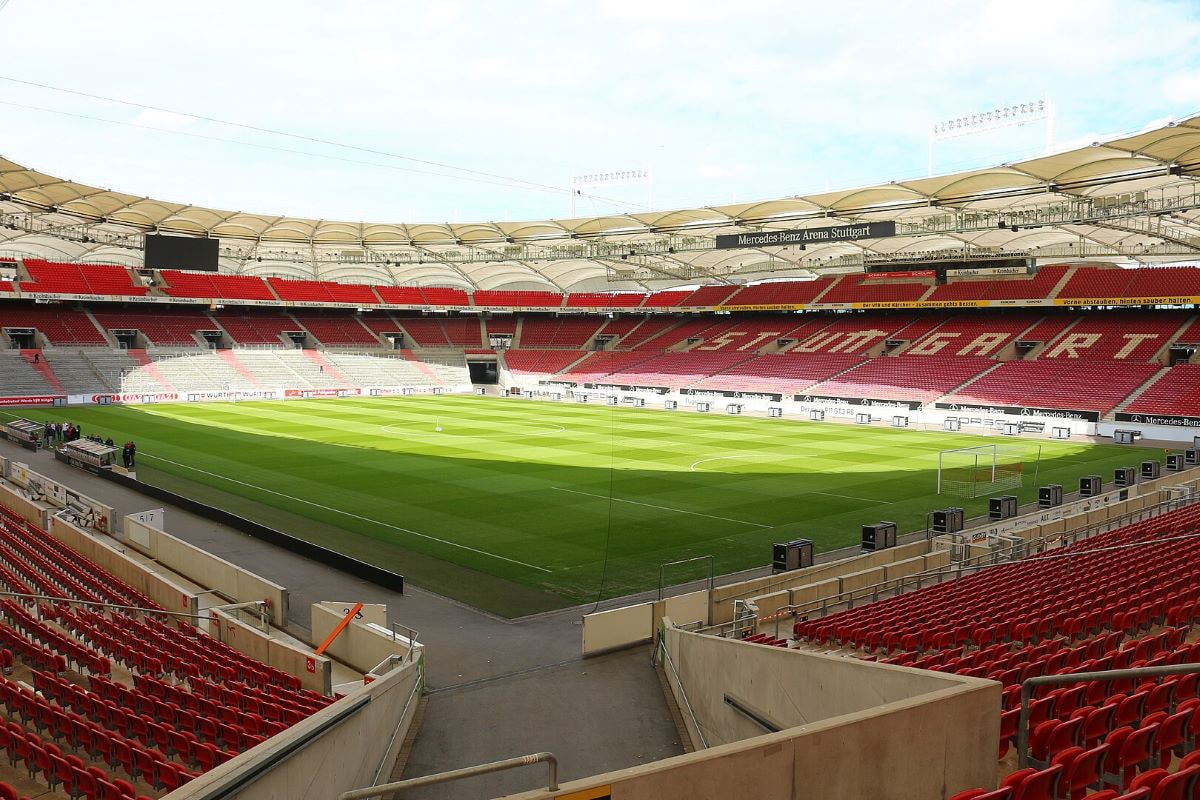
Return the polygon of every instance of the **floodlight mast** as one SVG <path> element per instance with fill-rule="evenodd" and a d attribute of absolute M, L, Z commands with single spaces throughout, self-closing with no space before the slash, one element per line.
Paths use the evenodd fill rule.
<path fill-rule="evenodd" d="M 591 189 L 607 186 L 645 185 L 647 188 L 646 211 L 652 210 L 652 175 L 650 169 L 634 169 L 592 173 L 573 176 L 570 181 L 570 215 L 573 219 L 576 214 L 576 199 L 587 189 Z"/>
<path fill-rule="evenodd" d="M 982 113 L 966 115 L 936 123 L 930 129 L 928 141 L 928 176 L 932 177 L 934 173 L 934 146 L 935 142 L 1043 120 L 1046 122 L 1046 154 L 1052 151 L 1054 140 L 1054 114 L 1053 105 L 1049 99 L 1038 99 L 1032 101 L 1001 107 Z"/>

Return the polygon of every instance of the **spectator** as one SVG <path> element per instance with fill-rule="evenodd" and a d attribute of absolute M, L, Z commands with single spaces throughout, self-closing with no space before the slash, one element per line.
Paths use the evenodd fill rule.
<path fill-rule="evenodd" d="M 46 422 L 43 431 L 43 437 L 46 448 L 50 447 L 52 436 L 52 423 Z"/>
<path fill-rule="evenodd" d="M 123 466 L 127 469 L 131 469 L 132 465 L 132 441 L 127 441 L 124 445 L 122 451 L 122 458 Z"/>

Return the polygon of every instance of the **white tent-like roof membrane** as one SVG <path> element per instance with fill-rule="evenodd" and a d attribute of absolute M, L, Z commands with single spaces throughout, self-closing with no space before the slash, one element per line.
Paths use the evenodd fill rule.
<path fill-rule="evenodd" d="M 460 223 L 373 223 L 323 220 L 214 209 L 136 196 L 61 179 L 0 158 L 0 210 L 11 224 L 0 228 L 0 253 L 20 253 L 54 259 L 140 264 L 140 234 L 151 232 L 221 238 L 223 271 L 303 278 L 485 288 L 620 289 L 715 281 L 730 282 L 860 268 L 868 260 L 915 260 L 919 254 L 1008 253 L 1062 258 L 1069 244 L 1076 254 L 1165 261 L 1200 251 L 1200 202 L 1195 202 L 1200 164 L 1200 120 L 1200 115 L 1122 138 L 1012 164 L 866 187 L 737 204 L 574 219 Z M 712 246 L 713 235 L 883 220 L 897 221 L 899 236 L 790 248 L 716 250 Z"/>

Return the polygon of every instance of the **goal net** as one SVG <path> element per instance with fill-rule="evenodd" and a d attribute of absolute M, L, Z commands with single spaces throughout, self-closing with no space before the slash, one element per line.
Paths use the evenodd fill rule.
<path fill-rule="evenodd" d="M 991 444 L 940 451 L 938 457 L 938 493 L 970 498 L 985 496 L 1000 491 L 1018 489 L 1023 486 L 1025 472 L 1027 467 L 1031 468 L 1034 480 L 1040 460 L 1040 445 L 1016 445 Z"/>

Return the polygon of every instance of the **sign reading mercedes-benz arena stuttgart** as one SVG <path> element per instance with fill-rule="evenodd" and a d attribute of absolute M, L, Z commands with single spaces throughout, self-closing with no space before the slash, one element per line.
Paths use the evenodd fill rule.
<path fill-rule="evenodd" d="M 718 235 L 715 241 L 715 248 L 720 249 L 799 245 L 813 243 L 822 243 L 891 237 L 896 235 L 896 222 L 886 221 L 779 231 L 764 231 L 740 234 Z"/>

